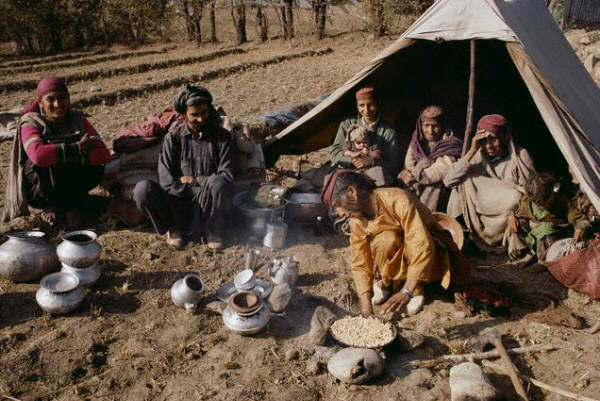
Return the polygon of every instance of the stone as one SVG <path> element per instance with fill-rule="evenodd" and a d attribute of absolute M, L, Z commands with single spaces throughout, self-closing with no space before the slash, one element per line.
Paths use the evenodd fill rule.
<path fill-rule="evenodd" d="M 588 35 L 583 35 L 579 40 L 579 44 L 584 45 L 588 45 L 592 42 L 591 41 Z"/>
<path fill-rule="evenodd" d="M 284 356 L 285 360 L 289 361 L 293 360 L 297 360 L 299 356 L 299 352 L 298 351 L 294 349 L 289 349 L 291 350 L 286 351 Z"/>
<path fill-rule="evenodd" d="M 273 289 L 271 294 L 268 299 L 267 303 L 272 312 L 279 313 L 285 309 L 289 303 L 293 294 L 291 287 L 286 283 L 276 285 Z"/>
<path fill-rule="evenodd" d="M 328 362 L 327 367 L 329 372 L 335 377 L 344 383 L 355 384 L 362 384 L 382 374 L 384 369 L 384 362 L 379 353 L 371 349 L 357 348 L 345 348 L 336 353 Z"/>
<path fill-rule="evenodd" d="M 89 88 L 89 92 L 92 93 L 99 92 L 103 89 L 101 87 L 97 86 L 93 86 Z"/>
<path fill-rule="evenodd" d="M 480 366 L 472 362 L 466 362 L 455 366 L 450 369 L 449 379 L 451 394 L 451 401 L 491 401 L 496 400 L 500 397 L 498 393 L 482 370 Z"/>
<path fill-rule="evenodd" d="M 420 347 L 425 341 L 425 337 L 421 334 L 416 331 L 408 329 L 398 329 L 399 332 L 396 340 L 398 344 L 399 352 L 409 352 L 416 348 Z"/>
<path fill-rule="evenodd" d="M 310 330 L 308 334 L 308 339 L 311 344 L 316 345 L 323 345 L 326 341 L 329 329 L 332 323 L 336 320 L 336 316 L 331 310 L 324 306 L 320 305 L 315 308 L 315 310 L 311 319 L 311 326 Z"/>
<path fill-rule="evenodd" d="M 433 378 L 433 374 L 429 369 L 423 368 L 414 369 L 405 377 L 402 384 L 408 388 L 415 388 L 419 387 L 426 388 Z"/>

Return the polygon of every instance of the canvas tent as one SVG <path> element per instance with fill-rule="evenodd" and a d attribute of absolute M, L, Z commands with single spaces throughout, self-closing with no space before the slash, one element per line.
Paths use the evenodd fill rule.
<path fill-rule="evenodd" d="M 382 52 L 320 104 L 275 137 L 265 147 L 267 162 L 273 164 L 281 154 L 301 154 L 328 146 L 332 143 L 339 122 L 354 113 L 354 90 L 365 83 L 375 84 L 380 94 L 384 118 L 395 125 L 402 142 L 406 142 L 412 131 L 419 111 L 429 104 L 442 104 L 453 118 L 456 133 L 463 132 L 467 104 L 471 39 L 476 39 L 476 75 L 475 120 L 484 114 L 497 113 L 505 115 L 510 122 L 515 141 L 529 150 L 539 170 L 552 170 L 564 174 L 568 165 L 572 166 L 583 189 L 600 211 L 600 91 L 573 51 L 546 8 L 544 0 L 438 0 L 394 43 Z"/>

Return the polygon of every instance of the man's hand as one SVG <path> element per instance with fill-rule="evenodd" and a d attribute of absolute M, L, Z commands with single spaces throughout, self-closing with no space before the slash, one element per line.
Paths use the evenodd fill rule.
<path fill-rule="evenodd" d="M 90 149 L 94 147 L 94 139 L 91 138 L 89 134 L 86 133 L 77 143 L 80 153 L 87 153 Z"/>
<path fill-rule="evenodd" d="M 414 177 L 411 172 L 406 169 L 405 169 L 401 171 L 399 175 L 399 179 L 407 186 L 409 186 L 416 181 Z"/>
<path fill-rule="evenodd" d="M 507 229 L 508 227 L 509 232 L 514 233 L 512 234 L 517 233 L 518 229 L 518 221 L 515 215 L 513 214 L 512 214 L 508 216 Z"/>
<path fill-rule="evenodd" d="M 365 317 L 369 317 L 369 316 L 373 315 L 373 307 L 371 302 L 372 294 L 371 292 L 368 292 L 360 296 L 361 311 L 361 315 Z"/>
<path fill-rule="evenodd" d="M 399 310 L 410 301 L 410 298 L 402 292 L 397 292 L 392 296 L 383 304 L 382 309 L 382 314 L 393 313 Z"/>
<path fill-rule="evenodd" d="M 190 185 L 194 182 L 194 178 L 191 176 L 181 176 L 180 178 L 180 182 L 183 184 L 190 184 Z"/>
<path fill-rule="evenodd" d="M 355 168 L 360 169 L 367 167 L 363 158 L 353 158 L 352 160 L 352 164 Z"/>
<path fill-rule="evenodd" d="M 467 159 L 469 160 L 474 156 L 478 149 L 479 149 L 481 140 L 494 135 L 484 130 L 478 130 L 471 142 L 471 145 L 469 150 L 466 155 Z"/>

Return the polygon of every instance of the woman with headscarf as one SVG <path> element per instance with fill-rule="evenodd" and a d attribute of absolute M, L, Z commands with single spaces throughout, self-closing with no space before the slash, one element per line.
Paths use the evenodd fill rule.
<path fill-rule="evenodd" d="M 433 105 L 424 109 L 419 116 L 411 140 L 410 145 L 405 157 L 404 169 L 400 173 L 398 177 L 402 184 L 413 191 L 426 206 L 432 211 L 445 211 L 450 190 L 444 186 L 442 180 L 453 162 L 460 158 L 462 149 L 462 140 L 455 137 L 453 131 L 447 126 L 443 109 L 439 106 Z"/>
<path fill-rule="evenodd" d="M 231 184 L 234 172 L 232 156 L 232 141 L 231 134 L 221 126 L 217 113 L 212 104 L 212 95 L 205 87 L 189 85 L 175 97 L 174 108 L 180 114 L 185 115 L 185 122 L 174 125 L 165 136 L 159 157 L 158 168 L 159 183 L 147 180 L 138 182 L 134 190 L 134 200 L 138 209 L 149 217 L 156 231 L 160 234 L 167 233 L 167 243 L 176 247 L 181 247 L 187 239 L 198 242 L 203 238 L 211 249 L 219 249 L 223 247 L 226 217 L 231 213 Z"/>
<path fill-rule="evenodd" d="M 451 166 L 443 181 L 446 186 L 453 188 L 448 205 L 448 214 L 452 217 L 463 216 L 465 223 L 472 234 L 475 244 L 486 250 L 488 246 L 502 245 L 507 247 L 510 259 L 519 259 L 526 252 L 527 246 L 517 234 L 516 230 L 517 222 L 514 213 L 517 209 L 524 191 L 524 187 L 530 177 L 536 174 L 531 157 L 526 150 L 518 147 L 514 143 L 506 119 L 502 116 L 495 114 L 482 117 L 478 123 L 476 135 L 473 137 L 469 151 Z"/>
<path fill-rule="evenodd" d="M 85 208 L 85 201 L 90 190 L 99 184 L 103 176 L 103 166 L 112 158 L 109 151 L 94 128 L 82 113 L 70 107 L 70 98 L 68 89 L 63 79 L 54 77 L 43 78 L 38 84 L 35 98 L 22 111 L 14 140 L 5 202 L 4 221 L 28 214 L 28 205 L 45 211 L 44 216 L 49 223 L 55 223 L 57 215 L 65 218 L 67 226 L 72 229 L 82 225 L 81 208 Z"/>
<path fill-rule="evenodd" d="M 470 281 L 470 266 L 453 241 L 449 232 L 441 228 L 428 208 L 409 192 L 398 188 L 376 188 L 373 182 L 362 174 L 346 170 L 338 170 L 330 178 L 323 192 L 323 201 L 335 209 L 339 215 L 351 217 L 350 228 L 351 268 L 363 315 L 373 315 L 373 304 L 384 303 L 383 312 L 396 312 L 405 306 L 409 315 L 420 311 L 424 304 L 423 283 L 439 282 L 443 288 L 448 288 L 451 283 L 466 284 Z M 375 272 L 381 277 L 381 281 L 375 283 Z"/>

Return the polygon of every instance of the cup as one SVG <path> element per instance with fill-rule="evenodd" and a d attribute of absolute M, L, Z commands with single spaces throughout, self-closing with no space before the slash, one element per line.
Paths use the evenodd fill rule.
<path fill-rule="evenodd" d="M 237 274 L 234 279 L 234 285 L 238 291 L 249 291 L 255 288 L 256 284 L 256 279 L 254 273 L 251 269 L 245 269 Z"/>

